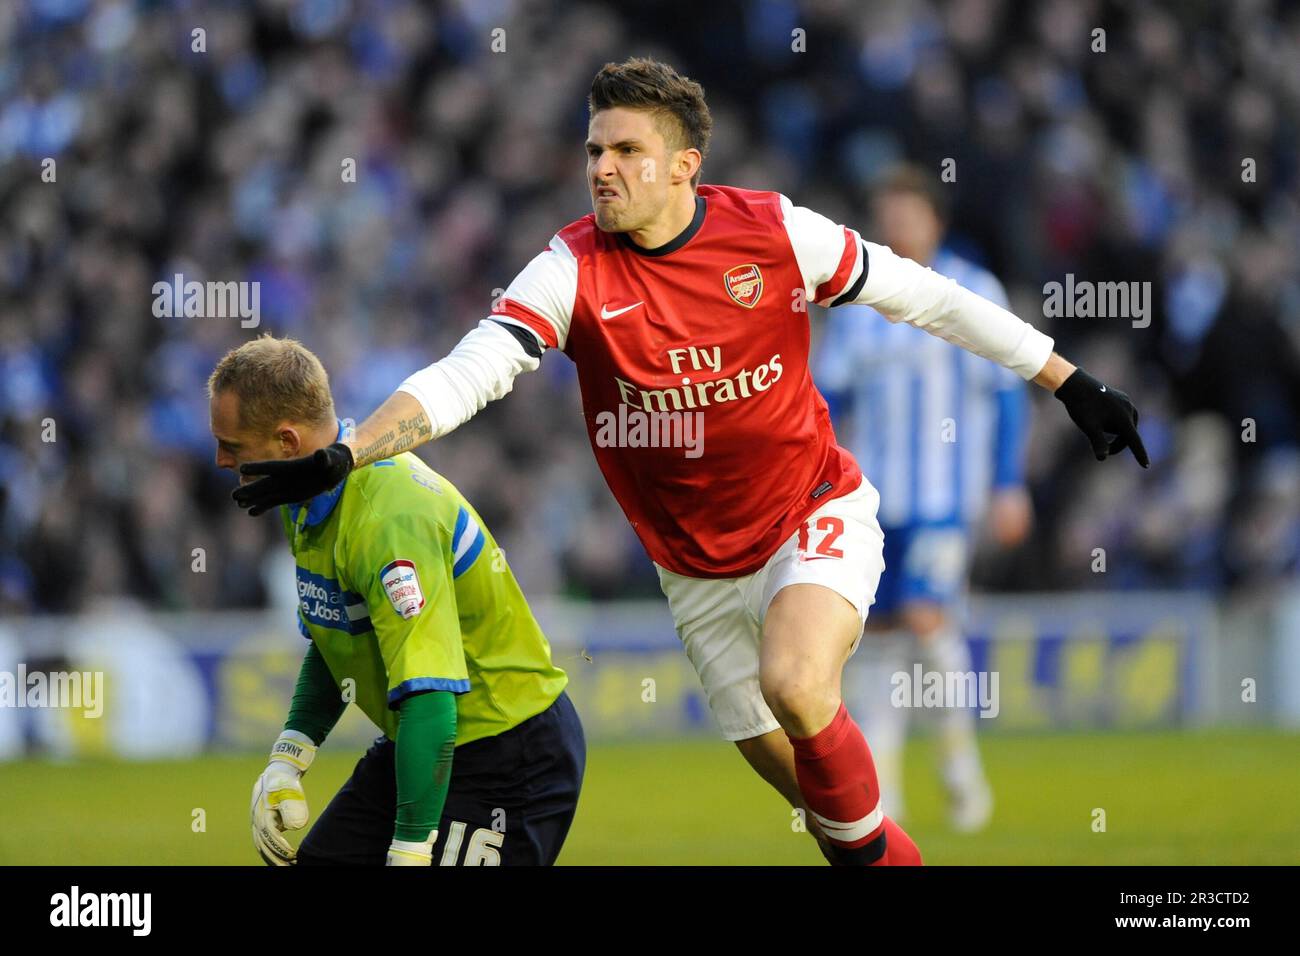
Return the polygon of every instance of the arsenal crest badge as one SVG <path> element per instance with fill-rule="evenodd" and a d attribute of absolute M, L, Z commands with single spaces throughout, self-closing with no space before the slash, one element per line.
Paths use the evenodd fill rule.
<path fill-rule="evenodd" d="M 724 275 L 724 283 L 728 293 L 735 302 L 747 308 L 752 308 L 759 302 L 763 289 L 763 278 L 757 264 L 744 264 L 729 269 Z"/>

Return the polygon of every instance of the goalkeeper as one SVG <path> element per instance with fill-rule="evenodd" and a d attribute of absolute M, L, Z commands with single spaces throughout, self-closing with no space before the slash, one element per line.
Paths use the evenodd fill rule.
<path fill-rule="evenodd" d="M 343 482 L 305 502 L 279 509 L 297 566 L 298 625 L 308 645 L 287 721 L 254 788 L 251 814 L 254 844 L 267 864 L 553 864 L 576 810 L 585 762 L 585 743 L 579 719 L 564 690 L 568 678 L 551 660 L 549 645 L 486 527 L 454 486 L 409 452 L 352 472 Z M 341 439 L 326 373 L 316 356 L 295 341 L 263 336 L 227 353 L 209 378 L 210 413 L 218 466 L 235 471 L 245 461 L 301 457 Z M 303 828 L 309 816 L 301 779 L 350 699 L 383 731 L 295 851 L 282 831 Z"/>

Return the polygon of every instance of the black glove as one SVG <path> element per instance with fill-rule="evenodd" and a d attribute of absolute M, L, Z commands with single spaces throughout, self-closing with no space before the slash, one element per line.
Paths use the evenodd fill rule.
<path fill-rule="evenodd" d="M 1053 394 L 1064 404 L 1070 417 L 1089 439 L 1096 458 L 1100 461 L 1129 447 L 1142 467 L 1149 467 L 1149 460 L 1137 429 L 1138 412 L 1128 395 L 1118 389 L 1110 388 L 1078 367 Z M 1106 434 L 1117 436 L 1108 441 Z"/>
<path fill-rule="evenodd" d="M 266 476 L 235 489 L 231 495 L 240 507 L 249 509 L 250 515 L 256 516 L 279 505 L 300 503 L 335 487 L 346 478 L 355 465 L 351 449 L 343 442 L 337 442 L 308 456 L 296 459 L 249 462 L 240 466 L 240 474 Z"/>

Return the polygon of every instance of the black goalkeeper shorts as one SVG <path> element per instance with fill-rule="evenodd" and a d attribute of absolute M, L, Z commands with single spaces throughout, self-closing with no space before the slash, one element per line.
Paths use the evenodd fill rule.
<path fill-rule="evenodd" d="M 433 851 L 433 865 L 549 865 L 555 863 L 575 813 L 585 767 L 586 749 L 581 722 L 567 694 L 562 693 L 548 709 L 499 735 L 455 747 L 450 785 Z M 375 741 L 301 843 L 297 856 L 299 865 L 383 865 L 394 834 L 396 815 L 395 743 L 384 736 Z"/>

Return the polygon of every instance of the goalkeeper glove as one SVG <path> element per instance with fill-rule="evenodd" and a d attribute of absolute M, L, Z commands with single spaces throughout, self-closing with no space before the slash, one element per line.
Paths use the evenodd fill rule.
<path fill-rule="evenodd" d="M 1070 417 L 1088 438 L 1098 462 L 1129 447 L 1143 468 L 1149 467 L 1149 460 L 1137 429 L 1138 412 L 1128 395 L 1117 389 L 1110 388 L 1078 367 L 1054 392 L 1055 397 L 1062 401 Z M 1116 436 L 1108 440 L 1106 434 Z"/>
<path fill-rule="evenodd" d="M 335 487 L 346 478 L 354 466 L 354 458 L 350 448 L 342 442 L 336 442 L 305 457 L 286 460 L 270 460 L 244 463 L 240 468 L 240 474 L 265 476 L 233 490 L 232 496 L 238 505 L 249 510 L 250 515 L 257 516 L 278 505 L 300 503 Z"/>
<path fill-rule="evenodd" d="M 273 747 L 268 765 L 255 784 L 252 797 L 251 820 L 254 845 L 264 862 L 272 866 L 288 866 L 296 863 L 296 850 L 282 835 L 283 830 L 299 830 L 306 824 L 309 814 L 305 796 L 300 779 L 313 761 L 317 748 L 309 737 L 299 732 L 286 730 L 280 736 Z"/>
<path fill-rule="evenodd" d="M 422 843 L 394 839 L 387 853 L 386 866 L 432 866 L 432 850 L 439 831 L 435 830 L 430 833 L 428 840 Z"/>

